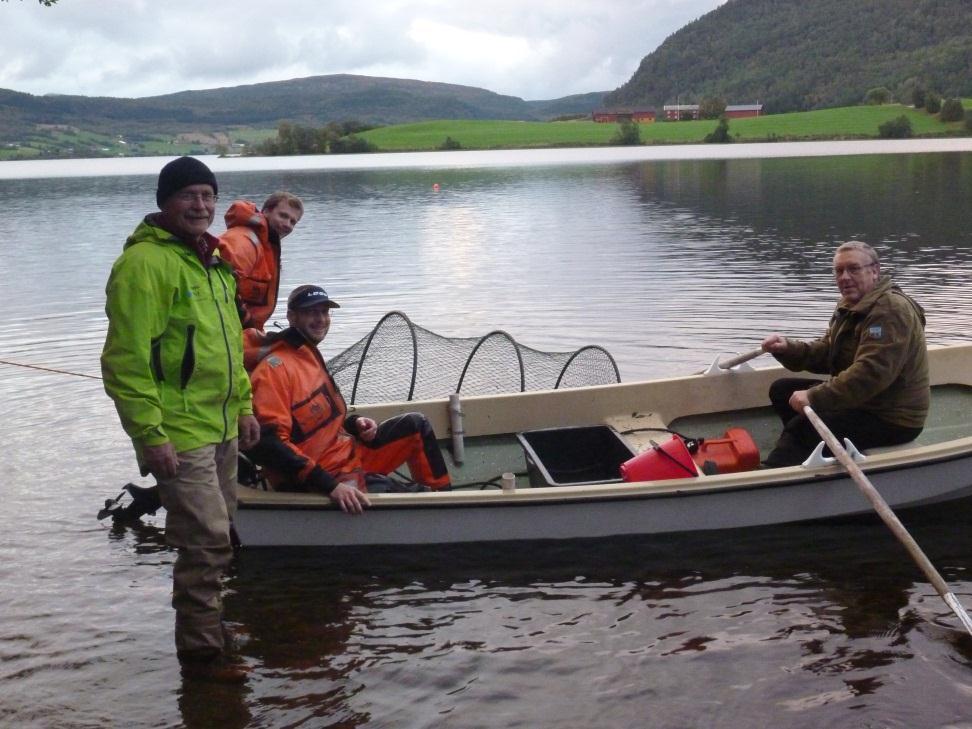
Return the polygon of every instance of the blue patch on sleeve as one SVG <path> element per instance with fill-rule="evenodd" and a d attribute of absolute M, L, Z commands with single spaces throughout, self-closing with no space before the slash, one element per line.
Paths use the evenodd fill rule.
<path fill-rule="evenodd" d="M 883 339 L 883 329 L 881 325 L 873 325 L 868 328 L 867 336 L 871 338 L 876 339 Z"/>

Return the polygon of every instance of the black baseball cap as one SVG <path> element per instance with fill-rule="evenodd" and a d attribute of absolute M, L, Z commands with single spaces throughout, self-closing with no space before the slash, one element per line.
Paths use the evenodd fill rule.
<path fill-rule="evenodd" d="M 330 299 L 327 293 L 322 287 L 314 285 L 301 285 L 294 289 L 290 294 L 287 301 L 287 306 L 288 310 L 297 309 L 304 309 L 320 305 L 324 305 L 330 308 L 341 308 L 338 303 Z"/>

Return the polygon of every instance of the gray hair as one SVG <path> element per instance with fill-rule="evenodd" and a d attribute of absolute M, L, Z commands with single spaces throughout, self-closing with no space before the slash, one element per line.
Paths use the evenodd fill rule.
<path fill-rule="evenodd" d="M 836 255 L 842 252 L 857 251 L 865 254 L 869 259 L 871 264 L 880 264 L 879 256 L 875 249 L 865 242 L 856 240 L 850 240 L 843 243 L 836 249 L 835 254 Z"/>

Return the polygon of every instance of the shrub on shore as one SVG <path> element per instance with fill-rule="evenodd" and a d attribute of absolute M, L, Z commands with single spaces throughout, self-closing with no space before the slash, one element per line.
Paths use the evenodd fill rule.
<path fill-rule="evenodd" d="M 462 146 L 460 142 L 456 140 L 454 140 L 451 136 L 447 136 L 441 145 L 436 148 L 439 150 L 446 151 L 461 150 Z"/>
<path fill-rule="evenodd" d="M 640 131 L 637 124 L 633 122 L 627 121 L 619 124 L 617 132 L 612 138 L 610 143 L 613 145 L 624 146 L 636 146 L 641 144 Z"/>
<path fill-rule="evenodd" d="M 728 120 L 725 116 L 721 116 L 715 129 L 704 137 L 705 143 L 730 143 L 733 141 L 729 133 L 729 127 Z"/>
<path fill-rule="evenodd" d="M 965 115 L 965 111 L 960 98 L 948 98 L 942 105 L 939 115 L 939 119 L 943 122 L 949 122 L 962 121 Z"/>
<path fill-rule="evenodd" d="M 880 125 L 878 129 L 880 138 L 887 139 L 893 139 L 910 138 L 914 136 L 912 126 L 910 121 L 904 114 Z"/>

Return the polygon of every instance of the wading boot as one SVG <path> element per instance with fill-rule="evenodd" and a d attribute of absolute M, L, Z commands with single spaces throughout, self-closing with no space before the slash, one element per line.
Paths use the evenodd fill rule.
<path fill-rule="evenodd" d="M 236 684 L 245 682 L 248 674 L 248 669 L 245 665 L 231 661 L 220 652 L 205 652 L 181 653 L 179 657 L 181 668 L 181 674 L 184 679 L 219 683 Z"/>

